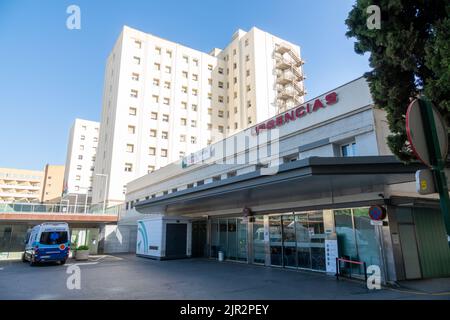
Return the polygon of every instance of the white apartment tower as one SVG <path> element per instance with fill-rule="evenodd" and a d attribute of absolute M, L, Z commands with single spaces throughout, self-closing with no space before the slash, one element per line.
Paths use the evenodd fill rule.
<path fill-rule="evenodd" d="M 213 49 L 209 54 L 124 26 L 123 30 L 107 60 L 105 75 L 103 101 L 99 142 L 93 186 L 93 203 L 101 204 L 106 197 L 109 206 L 124 202 L 126 183 L 177 160 L 212 143 L 253 125 L 302 102 L 304 94 L 302 63 L 299 46 L 295 45 L 256 28 L 246 32 L 239 30 L 234 34 L 230 43 L 225 49 Z"/>
<path fill-rule="evenodd" d="M 74 201 L 76 199 L 84 203 L 91 195 L 95 161 L 97 152 L 100 122 L 84 120 L 80 119 L 76 119 L 70 131 L 64 176 L 64 198 L 70 197 Z"/>

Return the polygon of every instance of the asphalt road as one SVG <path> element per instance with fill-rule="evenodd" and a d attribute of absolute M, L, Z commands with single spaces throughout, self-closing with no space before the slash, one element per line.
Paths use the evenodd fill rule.
<path fill-rule="evenodd" d="M 132 255 L 97 256 L 86 262 L 79 263 L 70 260 L 63 266 L 51 264 L 33 267 L 21 262 L 0 262 L 0 299 L 142 299 L 305 299 L 379 299 L 383 300 L 402 299 L 450 299 L 450 287 L 440 287 L 436 293 L 399 289 L 367 290 L 361 282 L 342 280 L 337 281 L 334 277 L 312 272 L 294 271 L 235 263 L 220 262 L 204 259 L 196 259 L 157 261 L 136 257 Z M 72 287 L 77 284 L 73 277 L 74 264 L 78 265 L 80 272 L 80 288 L 68 289 L 67 284 Z"/>

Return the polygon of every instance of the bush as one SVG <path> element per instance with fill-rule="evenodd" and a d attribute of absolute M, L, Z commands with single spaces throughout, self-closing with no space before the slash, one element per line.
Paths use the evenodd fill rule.
<path fill-rule="evenodd" d="M 89 247 L 85 245 L 82 245 L 78 247 L 77 246 L 76 250 L 81 250 L 79 251 L 84 250 L 89 250 Z"/>

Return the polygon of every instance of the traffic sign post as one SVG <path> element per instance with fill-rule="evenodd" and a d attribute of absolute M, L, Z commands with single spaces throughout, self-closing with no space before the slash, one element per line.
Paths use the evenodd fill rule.
<path fill-rule="evenodd" d="M 448 130 L 443 119 L 429 100 L 426 97 L 422 96 L 415 100 L 409 105 L 407 115 L 407 123 L 406 123 L 408 139 L 415 154 L 419 160 L 431 167 L 434 179 L 435 187 L 440 197 L 440 204 L 447 232 L 447 240 L 450 247 L 450 206 L 449 193 L 445 171 L 445 163 L 448 151 Z"/>

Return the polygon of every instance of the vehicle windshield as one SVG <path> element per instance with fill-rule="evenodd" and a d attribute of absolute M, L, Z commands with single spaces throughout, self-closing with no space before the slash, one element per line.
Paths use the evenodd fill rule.
<path fill-rule="evenodd" d="M 60 244 L 65 243 L 68 241 L 68 236 L 67 231 L 53 231 L 51 232 L 44 232 L 41 234 L 40 241 L 41 244 L 50 245 Z"/>

